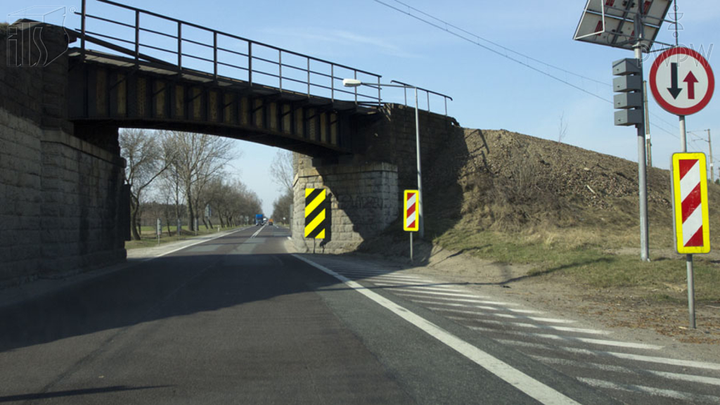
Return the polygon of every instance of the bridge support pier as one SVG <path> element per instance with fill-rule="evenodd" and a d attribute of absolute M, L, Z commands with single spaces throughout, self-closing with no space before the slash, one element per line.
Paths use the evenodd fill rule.
<path fill-rule="evenodd" d="M 377 235 L 398 218 L 400 211 L 398 196 L 398 167 L 388 163 L 352 163 L 325 165 L 307 158 L 302 158 L 297 163 L 298 169 L 294 185 L 294 208 L 292 228 L 292 238 L 297 249 L 301 252 L 329 253 L 333 254 L 353 251 L 364 241 Z M 331 227 L 326 231 L 326 240 L 304 239 L 305 188 L 326 188 L 331 209 L 328 214 Z"/>

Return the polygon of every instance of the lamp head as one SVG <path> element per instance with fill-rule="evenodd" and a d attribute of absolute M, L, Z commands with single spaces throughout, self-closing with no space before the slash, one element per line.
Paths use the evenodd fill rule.
<path fill-rule="evenodd" d="M 363 84 L 362 81 L 356 79 L 352 79 L 346 78 L 347 79 L 343 79 L 343 86 L 346 87 L 358 87 L 362 85 Z"/>

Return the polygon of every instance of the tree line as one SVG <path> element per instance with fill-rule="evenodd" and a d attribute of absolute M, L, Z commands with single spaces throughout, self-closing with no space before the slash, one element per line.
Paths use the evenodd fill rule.
<path fill-rule="evenodd" d="M 131 187 L 131 233 L 133 239 L 140 240 L 142 234 L 140 224 L 145 207 L 153 207 L 152 211 L 157 217 L 161 215 L 170 234 L 170 225 L 175 225 L 178 219 L 186 219 L 188 231 L 197 231 L 195 223 L 202 224 L 207 228 L 213 228 L 212 218 L 217 218 L 221 227 L 238 226 L 262 211 L 260 198 L 238 179 L 229 179 L 226 169 L 230 161 L 241 156 L 233 148 L 233 140 L 216 136 L 172 131 L 152 131 L 140 129 L 122 129 L 119 138 L 122 156 L 127 161 L 125 182 Z"/>

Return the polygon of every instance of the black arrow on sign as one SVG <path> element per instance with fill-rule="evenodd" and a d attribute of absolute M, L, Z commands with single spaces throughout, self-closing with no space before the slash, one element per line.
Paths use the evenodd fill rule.
<path fill-rule="evenodd" d="M 676 63 L 671 63 L 671 83 L 672 87 L 667 89 L 676 100 L 683 89 L 679 87 L 679 83 L 678 64 Z"/>

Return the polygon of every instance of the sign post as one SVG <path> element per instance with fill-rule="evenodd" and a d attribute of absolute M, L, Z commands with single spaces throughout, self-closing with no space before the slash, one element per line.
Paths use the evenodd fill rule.
<path fill-rule="evenodd" d="M 420 206 L 419 197 L 419 190 L 405 190 L 404 192 L 403 229 L 410 233 L 410 260 L 413 261 L 413 233 L 419 231 L 419 204 Z"/>
<path fill-rule="evenodd" d="M 157 221 L 156 226 L 156 230 L 158 242 L 158 246 L 160 244 L 160 240 L 162 231 L 162 226 L 161 219 L 158 218 Z"/>
<path fill-rule="evenodd" d="M 704 153 L 687 153 L 687 141 L 686 116 L 697 113 L 708 105 L 713 95 L 715 84 L 714 75 L 706 59 L 695 51 L 687 48 L 675 47 L 660 54 L 652 66 L 649 78 L 652 93 L 658 104 L 668 112 L 678 115 L 681 135 L 681 153 L 674 154 L 672 160 L 674 223 L 676 252 L 686 255 L 689 317 L 690 328 L 696 328 L 694 293 L 694 281 L 693 254 L 701 254 L 710 252 L 707 189 L 707 163 Z"/>

